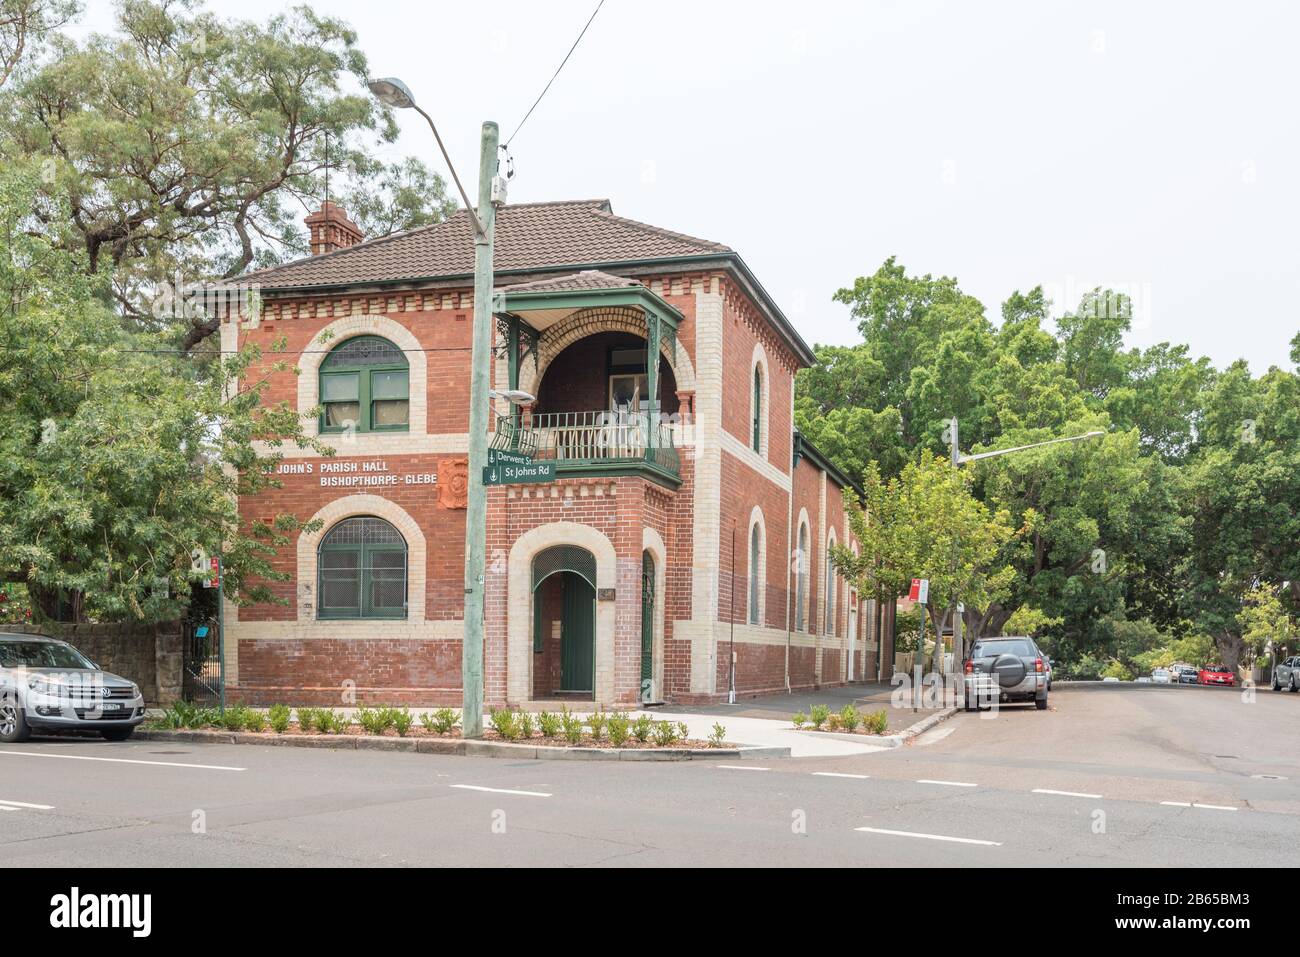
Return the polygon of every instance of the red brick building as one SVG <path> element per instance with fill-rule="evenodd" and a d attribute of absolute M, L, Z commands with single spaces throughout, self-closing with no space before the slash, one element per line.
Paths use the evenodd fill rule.
<path fill-rule="evenodd" d="M 525 705 L 562 699 L 616 706 L 715 699 L 727 694 L 734 647 L 736 693 L 744 695 L 876 678 L 877 656 L 866 604 L 828 568 L 828 546 L 851 542 L 840 494 L 847 480 L 793 429 L 794 376 L 813 354 L 737 253 L 725 246 L 615 216 L 607 200 L 505 206 L 497 216 L 494 386 L 521 389 L 536 400 L 519 409 L 497 402 L 491 446 L 556 463 L 554 481 L 489 488 L 485 664 L 486 702 Z M 260 294 L 258 315 L 223 326 L 223 348 L 284 340 L 299 372 L 266 370 L 272 396 L 315 414 L 307 427 L 335 449 L 333 457 L 291 448 L 281 467 L 283 487 L 239 504 L 249 520 L 286 512 L 322 523 L 277 557 L 286 604 L 226 609 L 227 683 L 232 696 L 248 701 L 334 702 L 348 688 L 361 700 L 427 705 L 460 701 L 473 263 L 472 229 L 463 212 L 447 222 L 365 242 L 341 209 L 329 204 L 309 218 L 314 256 L 249 276 Z"/>

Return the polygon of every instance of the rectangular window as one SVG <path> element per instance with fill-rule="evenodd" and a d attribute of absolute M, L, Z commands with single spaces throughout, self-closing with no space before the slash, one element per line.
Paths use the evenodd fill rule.
<path fill-rule="evenodd" d="M 361 573 L 358 550 L 333 551 L 321 551 L 320 593 L 319 604 L 320 613 L 332 617 L 361 617 Z"/>
<path fill-rule="evenodd" d="M 360 377 L 357 372 L 323 375 L 321 379 L 321 400 L 324 406 L 324 424 L 327 429 L 341 430 L 347 428 L 350 422 L 352 428 L 361 428 L 360 399 Z"/>
<path fill-rule="evenodd" d="M 409 376 L 407 371 L 376 371 L 371 374 L 372 420 L 372 427 L 376 429 L 397 428 L 404 428 L 408 425 L 409 417 L 408 380 Z"/>

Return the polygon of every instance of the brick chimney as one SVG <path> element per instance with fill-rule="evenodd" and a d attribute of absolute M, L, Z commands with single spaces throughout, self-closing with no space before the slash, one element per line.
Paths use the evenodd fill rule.
<path fill-rule="evenodd" d="M 319 255 L 355 245 L 361 242 L 364 237 L 357 225 L 348 218 L 344 209 L 331 201 L 324 200 L 321 209 L 307 216 L 305 222 L 309 230 L 311 251 L 312 255 Z"/>

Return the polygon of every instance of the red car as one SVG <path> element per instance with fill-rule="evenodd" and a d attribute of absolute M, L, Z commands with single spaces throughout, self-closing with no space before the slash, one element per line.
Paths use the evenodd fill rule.
<path fill-rule="evenodd" d="M 1221 665 L 1210 665 L 1200 669 L 1198 676 L 1198 683 L 1202 685 L 1215 685 L 1232 686 L 1236 683 L 1233 673 Z"/>

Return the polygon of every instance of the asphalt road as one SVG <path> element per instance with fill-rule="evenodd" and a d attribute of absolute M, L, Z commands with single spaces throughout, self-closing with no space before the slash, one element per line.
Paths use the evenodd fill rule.
<path fill-rule="evenodd" d="M 568 865 L 692 866 L 833 865 L 845 866 L 1178 865 L 1294 866 L 1300 844 L 1300 696 L 1260 691 L 1252 704 L 1231 690 L 1113 687 L 1054 690 L 1051 711 L 1006 707 L 992 719 L 961 713 L 906 748 L 851 757 L 738 762 L 634 763 L 510 761 L 380 752 L 51 739 L 0 748 L 0 864 L 24 866 L 163 866 Z"/>

